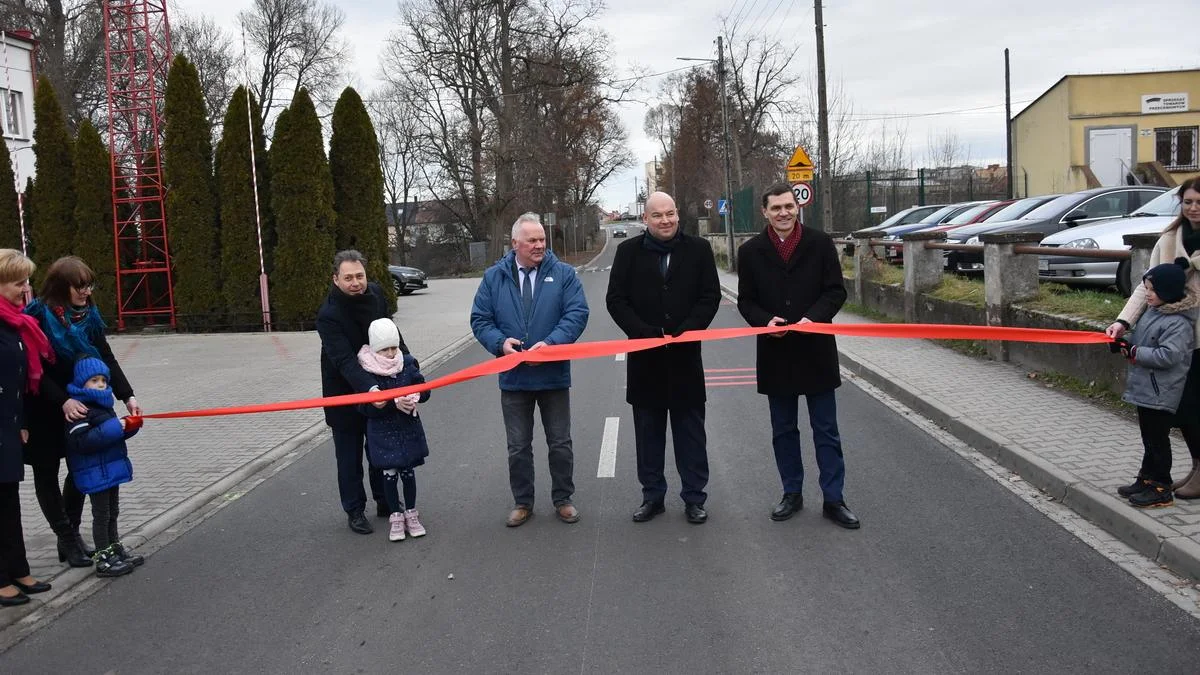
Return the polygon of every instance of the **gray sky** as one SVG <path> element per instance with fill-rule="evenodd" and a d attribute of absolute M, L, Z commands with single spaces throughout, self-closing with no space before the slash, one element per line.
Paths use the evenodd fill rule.
<path fill-rule="evenodd" d="M 1135 5 L 1109 0 L 1011 0 L 1005 3 L 951 2 L 945 0 L 847 0 L 825 3 L 826 66 L 831 85 L 840 82 L 865 133 L 884 124 L 905 127 L 914 166 L 921 166 L 929 137 L 952 131 L 967 148 L 973 164 L 1004 161 L 1003 48 L 1011 48 L 1013 115 L 1065 74 L 1200 68 L 1200 49 L 1191 28 L 1172 34 L 1174 25 L 1194 26 L 1195 18 L 1179 0 L 1143 0 Z M 610 0 L 601 18 L 602 27 L 611 35 L 615 66 L 622 71 L 664 72 L 688 65 L 675 57 L 714 57 L 720 13 L 741 14 L 742 31 L 790 40 L 799 50 L 795 65 L 802 75 L 816 70 L 812 3 L 807 0 Z M 348 35 L 355 49 L 352 83 L 367 91 L 375 84 L 383 42 L 397 22 L 398 4 L 392 0 L 337 0 L 347 17 Z M 639 166 L 615 176 L 598 194 L 605 208 L 622 208 L 632 200 L 635 176 L 643 177 L 642 163 L 653 160 L 657 147 L 641 131 L 646 102 L 652 101 L 660 78 L 649 78 L 635 101 L 623 106 L 622 115 Z M 236 13 L 252 4 L 247 0 L 175 0 L 171 10 L 207 15 L 237 34 Z"/>

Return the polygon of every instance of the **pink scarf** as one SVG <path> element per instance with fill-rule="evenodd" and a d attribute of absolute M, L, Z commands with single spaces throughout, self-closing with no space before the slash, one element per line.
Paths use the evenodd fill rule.
<path fill-rule="evenodd" d="M 364 345 L 358 353 L 358 360 L 361 367 L 366 371 L 375 375 L 388 376 L 394 376 L 403 370 L 404 364 L 404 353 L 398 351 L 395 357 L 390 359 L 372 351 L 368 345 Z"/>
<path fill-rule="evenodd" d="M 24 344 L 27 361 L 27 392 L 34 394 L 38 393 L 43 373 L 42 360 L 53 363 L 55 359 L 48 340 L 34 317 L 22 313 L 20 309 L 5 299 L 0 299 L 0 320 L 14 329 Z"/>

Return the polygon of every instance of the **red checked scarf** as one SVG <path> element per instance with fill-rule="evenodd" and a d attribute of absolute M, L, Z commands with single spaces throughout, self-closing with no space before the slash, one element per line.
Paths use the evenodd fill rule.
<path fill-rule="evenodd" d="M 802 226 L 797 222 L 785 240 L 780 241 L 778 233 L 768 225 L 770 240 L 775 246 L 778 253 L 783 261 L 787 263 L 801 240 L 801 232 Z"/>
<path fill-rule="evenodd" d="M 43 372 L 42 359 L 53 362 L 54 356 L 47 338 L 44 334 L 35 318 L 23 313 L 15 306 L 5 299 L 0 299 L 0 320 L 14 329 L 24 344 L 27 361 L 27 391 L 34 394 L 38 392 Z"/>

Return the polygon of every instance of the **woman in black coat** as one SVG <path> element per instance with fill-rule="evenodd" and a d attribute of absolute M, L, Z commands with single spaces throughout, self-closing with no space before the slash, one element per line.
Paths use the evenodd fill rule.
<path fill-rule="evenodd" d="M 117 399 L 122 400 L 131 415 L 143 414 L 131 387 L 105 338 L 105 325 L 91 297 L 95 274 L 79 257 L 69 256 L 56 260 L 49 269 L 38 299 L 26 306 L 25 313 L 35 318 L 50 342 L 56 357 L 53 363 L 47 364 L 40 393 L 31 403 L 30 434 L 24 461 L 33 468 L 35 490 L 41 510 L 57 537 L 59 559 L 75 567 L 90 567 L 92 551 L 87 548 L 79 532 L 84 500 L 69 471 L 60 491 L 58 483 L 60 461 L 65 455 L 66 424 L 84 418 L 88 407 L 67 395 L 66 387 L 73 379 L 73 365 L 82 354 L 102 359 L 111 371 L 110 385 Z"/>
<path fill-rule="evenodd" d="M 19 482 L 23 479 L 22 446 L 28 435 L 24 406 L 26 394 L 37 392 L 42 374 L 42 358 L 51 358 L 49 344 L 34 320 L 21 312 L 29 286 L 29 278 L 35 268 L 31 260 L 14 249 L 0 249 L 0 606 L 12 606 L 29 603 L 28 594 L 50 590 L 50 584 L 41 582 L 31 576 L 24 545 L 20 511 Z"/>

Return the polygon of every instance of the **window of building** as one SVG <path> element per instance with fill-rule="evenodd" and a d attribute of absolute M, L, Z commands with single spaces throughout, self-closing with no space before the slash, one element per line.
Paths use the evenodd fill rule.
<path fill-rule="evenodd" d="M 1156 160 L 1166 168 L 1170 170 L 1197 170 L 1200 166 L 1197 159 L 1197 143 L 1200 127 L 1169 127 L 1156 129 Z"/>
<path fill-rule="evenodd" d="M 3 132 L 5 136 L 16 137 L 24 137 L 24 112 L 22 92 L 7 90 L 0 90 L 0 100 L 3 104 Z"/>

